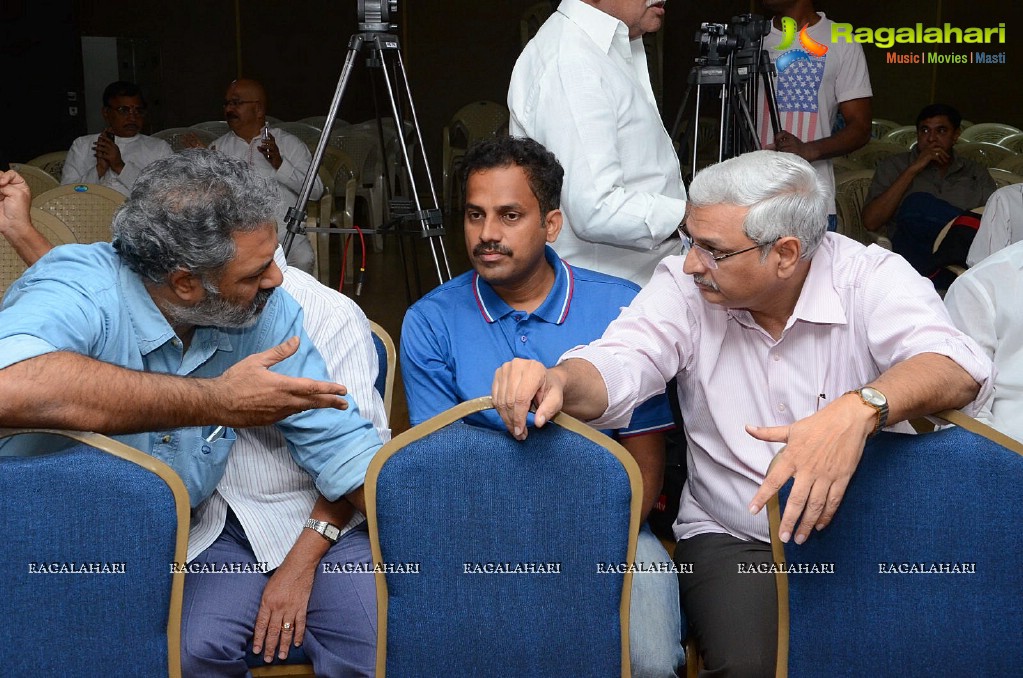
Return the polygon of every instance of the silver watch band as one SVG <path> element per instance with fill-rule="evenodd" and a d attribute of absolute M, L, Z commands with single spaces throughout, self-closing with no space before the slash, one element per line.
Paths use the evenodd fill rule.
<path fill-rule="evenodd" d="M 336 543 L 340 537 L 341 531 L 339 527 L 330 523 L 309 518 L 306 522 L 304 527 L 312 530 L 320 534 L 331 543 Z"/>

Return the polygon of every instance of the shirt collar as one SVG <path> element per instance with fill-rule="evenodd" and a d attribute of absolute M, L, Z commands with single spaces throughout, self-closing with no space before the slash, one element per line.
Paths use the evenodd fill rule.
<path fill-rule="evenodd" d="M 157 307 L 140 276 L 129 268 L 122 260 L 118 262 L 118 284 L 121 290 L 121 297 L 132 323 L 138 346 L 144 356 L 152 352 L 178 337 L 161 311 Z M 209 346 L 216 350 L 233 351 L 229 336 L 215 328 L 197 327 L 191 343 L 195 346 Z"/>
<path fill-rule="evenodd" d="M 552 324 L 561 324 L 567 319 L 574 290 L 574 275 L 570 266 L 557 255 L 548 244 L 545 248 L 545 259 L 555 272 L 555 280 L 551 290 L 545 299 L 532 315 Z M 493 323 L 509 314 L 515 312 L 478 273 L 472 272 L 473 290 L 478 307 L 485 321 L 489 323 Z"/>
<path fill-rule="evenodd" d="M 847 324 L 848 320 L 841 299 L 834 285 L 833 278 L 835 249 L 832 239 L 840 236 L 828 233 L 812 257 L 810 269 L 805 279 L 794 309 L 786 325 L 786 330 L 798 320 L 819 324 Z"/>
<path fill-rule="evenodd" d="M 613 45 L 626 60 L 631 57 L 630 41 L 628 35 L 628 29 L 622 21 L 580 0 L 563 0 L 560 4 L 557 11 L 565 16 L 587 34 L 594 43 L 605 53 L 609 53 Z"/>
<path fill-rule="evenodd" d="M 278 245 L 275 250 L 273 257 L 274 261 L 283 274 L 287 270 L 288 266 L 282 245 Z"/>

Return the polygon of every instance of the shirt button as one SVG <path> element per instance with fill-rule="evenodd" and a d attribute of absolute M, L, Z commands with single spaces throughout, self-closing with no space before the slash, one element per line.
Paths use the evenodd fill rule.
<path fill-rule="evenodd" d="M 527 337 L 526 335 L 522 335 L 520 338 L 521 342 L 525 343 L 526 341 L 527 343 Z"/>
<path fill-rule="evenodd" d="M 780 412 L 785 412 L 786 408 L 784 404 L 778 404 L 777 406 L 777 410 Z"/>
<path fill-rule="evenodd" d="M 776 353 L 772 355 L 772 357 L 773 361 L 777 362 L 781 359 L 779 354 Z"/>
<path fill-rule="evenodd" d="M 210 454 L 211 452 L 211 447 L 208 445 L 204 444 L 201 448 L 202 453 L 205 454 Z"/>
<path fill-rule="evenodd" d="M 180 340 L 176 338 L 174 339 L 173 339 L 171 343 L 176 347 L 180 348 L 182 344 Z"/>
<path fill-rule="evenodd" d="M 161 439 L 161 441 L 165 444 L 170 443 L 172 439 L 172 435 L 164 435 Z"/>

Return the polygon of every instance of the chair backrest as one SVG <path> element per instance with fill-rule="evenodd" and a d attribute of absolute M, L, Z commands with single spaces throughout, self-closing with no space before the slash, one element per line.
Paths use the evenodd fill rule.
<path fill-rule="evenodd" d="M 870 440 L 832 523 L 799 546 L 777 541 L 779 517 L 791 488 L 790 482 L 769 505 L 773 552 L 778 567 L 779 613 L 778 676 L 885 675 L 1015 675 L 1023 664 L 1023 645 L 1018 641 L 1023 623 L 1023 578 L 1018 562 L 1023 505 L 1018 499 L 1023 481 L 1023 445 L 956 411 L 940 414 L 958 426 L 919 435 L 881 433 Z"/>
<path fill-rule="evenodd" d="M 1002 168 L 996 167 L 989 167 L 988 170 L 996 185 L 999 188 L 1009 185 L 1023 182 L 1023 176 Z"/>
<path fill-rule="evenodd" d="M 998 145 L 1007 148 L 1017 154 L 1023 153 L 1023 132 L 1008 135 L 997 141 Z"/>
<path fill-rule="evenodd" d="M 954 147 L 955 154 L 973 161 L 985 167 L 994 167 L 1004 160 L 1015 155 L 1013 151 L 994 143 L 977 141 L 970 141 L 964 142 L 960 140 Z"/>
<path fill-rule="evenodd" d="M 0 578 L 4 583 L 0 612 L 9 621 L 0 654 L 4 675 L 102 676 L 131 674 L 180 676 L 180 624 L 184 573 L 174 565 L 185 563 L 190 508 L 187 492 L 179 477 L 159 459 L 95 433 L 0 429 L 0 441 L 19 447 L 17 456 L 0 456 L 0 514 L 4 527 L 4 546 L 0 553 Z"/>
<path fill-rule="evenodd" d="M 848 154 L 850 159 L 863 165 L 868 168 L 876 168 L 877 164 L 883 159 L 898 154 L 904 153 L 908 150 L 904 145 L 884 140 L 875 140 L 871 139 L 866 145 Z"/>
<path fill-rule="evenodd" d="M 600 564 L 633 562 L 637 540 L 642 489 L 638 468 L 629 454 L 613 440 L 563 414 L 541 429 L 531 429 L 525 442 L 518 442 L 505 432 L 471 426 L 461 419 L 492 405 L 489 396 L 460 404 L 396 437 L 379 451 L 369 466 L 365 488 L 372 553 L 378 567 L 378 675 L 524 676 L 579 675 L 581 666 L 591 675 L 629 675 L 628 618 L 631 575 L 605 574 Z"/>
<path fill-rule="evenodd" d="M 184 140 L 189 135 L 193 135 L 208 148 L 220 135 L 211 130 L 197 127 L 174 127 L 154 132 L 151 136 L 166 141 L 175 152 L 182 150 L 188 147 Z"/>
<path fill-rule="evenodd" d="M 995 165 L 998 169 L 1004 169 L 1017 174 L 1023 174 L 1023 154 L 1018 155 L 1011 155 L 1004 158 Z"/>
<path fill-rule="evenodd" d="M 213 134 L 215 139 L 227 133 L 230 129 L 229 124 L 223 120 L 212 120 L 198 123 L 191 125 L 191 129 L 198 129 L 207 131 Z"/>
<path fill-rule="evenodd" d="M 39 167 L 33 165 L 17 163 L 10 163 L 10 168 L 18 172 L 26 182 L 33 197 L 60 185 L 59 181 L 46 171 Z"/>
<path fill-rule="evenodd" d="M 78 242 L 69 228 L 56 217 L 33 206 L 30 213 L 34 227 L 53 245 Z M 6 240 L 0 238 L 0 298 L 9 286 L 21 276 L 28 266 L 15 251 Z"/>
<path fill-rule="evenodd" d="M 42 169 L 54 177 L 59 182 L 62 176 L 63 167 L 68 151 L 63 150 L 43 154 L 35 157 L 28 161 L 26 164 L 38 167 Z"/>
<path fill-rule="evenodd" d="M 869 244 L 875 241 L 875 236 L 862 227 L 862 212 L 866 195 L 874 174 L 874 169 L 844 172 L 836 176 L 835 200 L 838 225 L 838 232 L 865 244 Z"/>
<path fill-rule="evenodd" d="M 837 181 L 838 176 L 849 172 L 865 170 L 866 169 L 872 169 L 872 167 L 866 167 L 862 164 L 846 156 L 839 156 L 831 159 L 834 173 Z"/>
<path fill-rule="evenodd" d="M 908 125 L 894 128 L 881 138 L 882 141 L 898 144 L 908 149 L 915 145 L 917 138 L 917 130 L 915 125 Z"/>
<path fill-rule="evenodd" d="M 386 418 L 390 422 L 393 397 L 393 389 L 397 356 L 394 343 L 388 332 L 384 328 L 374 321 L 369 321 L 374 344 L 378 358 L 378 373 L 375 386 L 383 401 Z"/>
<path fill-rule="evenodd" d="M 301 122 L 281 122 L 277 127 L 299 138 L 309 149 L 311 153 L 314 152 L 322 133 L 321 129 L 309 124 Z"/>
<path fill-rule="evenodd" d="M 112 240 L 111 222 L 115 212 L 124 201 L 124 196 L 113 189 L 97 184 L 71 184 L 59 186 L 33 198 L 32 205 L 57 217 L 71 230 L 78 242 L 83 243 L 103 242 Z"/>
<path fill-rule="evenodd" d="M 482 100 L 469 103 L 462 107 L 453 115 L 449 124 L 451 146 L 466 149 L 475 141 L 491 136 L 497 136 L 508 131 L 509 111 L 504 104 L 491 101 Z"/>
<path fill-rule="evenodd" d="M 333 132 L 329 141 L 330 145 L 346 153 L 356 164 L 357 172 L 355 176 L 360 186 L 377 185 L 378 180 L 382 178 L 382 168 L 379 149 L 379 140 L 376 136 L 349 126 Z"/>
<path fill-rule="evenodd" d="M 882 139 L 890 132 L 895 129 L 904 126 L 897 122 L 892 120 L 877 118 L 871 120 L 871 137 L 875 139 Z"/>
<path fill-rule="evenodd" d="M 1007 124 L 997 123 L 979 123 L 966 127 L 961 127 L 960 141 L 981 142 L 997 143 L 1003 138 L 1009 135 L 1019 133 L 1023 130 Z"/>

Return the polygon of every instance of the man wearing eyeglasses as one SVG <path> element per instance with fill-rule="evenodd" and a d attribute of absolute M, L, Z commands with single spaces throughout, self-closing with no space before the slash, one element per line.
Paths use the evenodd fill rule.
<path fill-rule="evenodd" d="M 764 504 L 793 476 L 794 485 L 780 525 L 779 539 L 799 543 L 831 522 L 869 436 L 886 427 L 911 432 L 906 420 L 949 408 L 967 408 L 970 413 L 991 393 L 992 364 L 975 342 L 953 326 L 933 286 L 896 254 L 825 231 L 830 193 L 808 162 L 789 152 L 756 151 L 711 166 L 695 176 L 682 235 L 691 245 L 685 255 L 663 259 L 649 283 L 596 342 L 568 351 L 553 369 L 523 359 L 504 364 L 495 374 L 493 397 L 506 426 L 519 439 L 526 437 L 526 411 L 535 402 L 537 427 L 562 410 L 601 428 L 623 425 L 637 404 L 658 393 L 675 377 L 688 444 L 688 476 L 674 528 L 681 600 L 686 617 L 699 642 L 708 675 L 770 675 L 774 671 L 777 637 L 777 602 L 773 576 L 760 574 L 757 567 L 772 562 Z"/>
<path fill-rule="evenodd" d="M 116 81 L 106 87 L 103 94 L 102 116 L 107 125 L 103 132 L 79 137 L 73 143 L 65 160 L 61 180 L 62 184 L 92 183 L 107 186 L 127 196 L 142 169 L 153 161 L 170 155 L 174 152 L 167 142 L 141 133 L 145 121 L 146 105 L 141 89 L 136 83 Z"/>
<path fill-rule="evenodd" d="M 277 215 L 279 240 L 282 244 L 287 234 L 286 226 L 287 209 L 295 206 L 312 159 L 311 151 L 301 139 L 279 128 L 266 128 L 267 97 L 265 89 L 260 82 L 250 79 L 238 79 L 228 85 L 223 103 L 224 118 L 231 130 L 212 143 L 211 148 L 246 162 L 264 176 L 271 176 L 278 182 L 282 198 Z M 312 272 L 314 260 L 312 247 L 306 235 L 296 234 L 287 257 L 288 264 L 308 273 Z M 324 188 L 320 179 L 316 177 L 309 198 L 315 200 L 321 196 Z"/>

